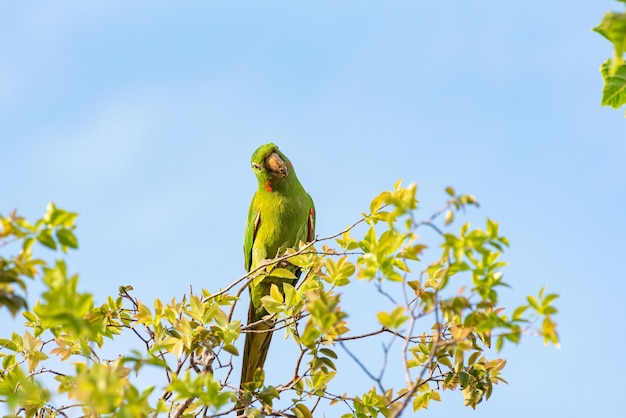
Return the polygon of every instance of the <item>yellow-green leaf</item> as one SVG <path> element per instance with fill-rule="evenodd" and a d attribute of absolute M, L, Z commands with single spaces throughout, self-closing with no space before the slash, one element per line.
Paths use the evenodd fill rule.
<path fill-rule="evenodd" d="M 277 268 L 271 271 L 271 276 L 274 277 L 286 279 L 297 279 L 297 278 L 293 272 L 285 268 Z"/>

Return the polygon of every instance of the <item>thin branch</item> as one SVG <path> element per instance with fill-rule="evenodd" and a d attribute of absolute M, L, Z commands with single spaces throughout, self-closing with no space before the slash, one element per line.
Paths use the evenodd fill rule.
<path fill-rule="evenodd" d="M 387 298 L 392 304 L 397 305 L 397 303 L 393 297 L 382 289 L 382 280 L 379 280 L 375 282 L 375 286 L 378 292 Z"/>
<path fill-rule="evenodd" d="M 382 382 L 383 377 L 386 370 L 387 363 L 388 359 L 389 351 L 393 342 L 393 337 L 389 345 L 382 344 L 383 352 L 383 361 L 379 375 L 378 380 Z M 383 388 L 381 383 L 381 389 L 384 392 Z"/>
<path fill-rule="evenodd" d="M 315 402 L 315 403 L 312 408 L 310 408 L 311 413 L 315 412 L 315 410 L 318 406 L 321 401 L 322 398 L 318 397 Z"/>
<path fill-rule="evenodd" d="M 333 340 L 335 342 L 347 341 L 361 339 L 384 333 L 387 333 L 403 339 L 407 336 L 398 332 L 388 328 L 382 327 L 381 329 L 367 333 L 357 335 L 353 336 L 343 337 L 338 337 Z M 420 341 L 418 340 L 425 336 L 410 336 L 410 342 L 416 343 Z M 426 338 L 434 338 L 434 336 L 428 336 L 427 334 Z M 416 317 L 419 318 L 419 316 Z"/>
<path fill-rule="evenodd" d="M 178 418 L 182 416 L 187 408 L 192 404 L 195 399 L 195 397 L 186 398 L 183 402 L 178 405 L 170 416 L 173 418 Z"/>
<path fill-rule="evenodd" d="M 423 365 L 419 375 L 413 383 L 409 385 L 409 390 L 400 397 L 403 398 L 402 403 L 399 408 L 395 409 L 390 416 L 392 418 L 398 418 L 406 408 L 411 399 L 421 385 L 427 383 L 422 381 L 427 369 L 430 367 L 439 348 L 440 335 L 439 322 L 438 290 L 436 291 L 434 295 L 435 299 L 435 307 L 434 311 L 435 315 L 435 322 L 437 325 L 437 329 L 428 359 L 424 365 Z M 406 353 L 408 349 L 408 345 L 409 339 L 407 338 L 403 347 L 403 351 L 405 354 L 405 360 L 406 362 Z M 408 375 L 408 366 L 405 362 L 405 373 Z M 412 316 L 412 322 L 416 316 Z"/>
<path fill-rule="evenodd" d="M 61 376 L 66 377 L 67 375 L 63 373 L 43 367 L 42 367 L 38 370 L 34 371 L 29 374 L 29 378 L 30 377 L 40 374 L 49 373 L 59 376 Z"/>
<path fill-rule="evenodd" d="M 279 320 L 273 321 L 273 318 L 278 314 L 274 314 L 266 319 L 261 319 L 257 321 L 253 322 L 241 327 L 241 333 L 272 333 L 275 331 L 283 329 L 295 324 L 296 324 L 301 320 L 311 315 L 309 313 L 299 314 L 297 317 L 290 316 Z M 254 329 L 257 325 L 266 324 L 272 320 L 273 324 L 272 328 L 264 329 Z M 280 327 L 276 325 L 281 324 Z"/>
<path fill-rule="evenodd" d="M 377 383 L 380 390 L 384 393 L 385 391 L 381 381 L 380 377 L 375 377 L 359 359 L 359 358 L 350 351 L 343 342 L 339 342 L 339 344 L 346 352 L 357 364 L 363 371 L 368 377 Z"/>
<path fill-rule="evenodd" d="M 380 329 L 379 330 L 368 333 L 347 337 L 339 337 L 334 339 L 335 342 L 340 342 L 353 340 L 365 338 L 380 334 L 385 332 L 389 332 L 393 333 L 394 332 L 390 330 L 384 327 Z"/>
<path fill-rule="evenodd" d="M 206 410 L 205 413 L 203 414 L 203 418 L 215 418 L 227 415 L 236 410 L 236 408 L 234 407 L 220 413 L 216 413 L 211 415 L 206 415 Z"/>

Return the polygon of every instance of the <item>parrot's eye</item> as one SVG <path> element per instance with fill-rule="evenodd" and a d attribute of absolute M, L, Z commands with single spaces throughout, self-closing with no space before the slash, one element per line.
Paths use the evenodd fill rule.
<path fill-rule="evenodd" d="M 257 163 L 253 162 L 251 164 L 253 169 L 257 170 L 261 170 L 261 165 Z"/>

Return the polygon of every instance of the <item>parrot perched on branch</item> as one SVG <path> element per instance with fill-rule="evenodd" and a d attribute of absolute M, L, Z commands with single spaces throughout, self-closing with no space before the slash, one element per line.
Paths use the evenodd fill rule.
<path fill-rule="evenodd" d="M 265 262 L 283 254 L 287 248 L 298 247 L 300 242 L 310 242 L 314 240 L 315 220 L 315 213 L 313 201 L 300 183 L 290 160 L 272 142 L 259 147 L 252 156 L 251 165 L 258 182 L 258 188 L 253 197 L 250 207 L 245 232 L 244 247 L 245 267 L 248 272 L 253 271 Z M 294 273 L 296 279 L 289 279 L 274 277 L 267 275 L 259 283 L 251 282 L 249 288 L 251 299 L 248 316 L 248 324 L 260 322 L 251 329 L 257 332 L 246 332 L 241 379 L 241 386 L 254 380 L 254 373 L 257 368 L 263 368 L 268 351 L 275 321 L 271 320 L 260 321 L 268 314 L 262 305 L 261 298 L 270 294 L 271 284 L 276 285 L 279 291 L 283 293 L 283 282 L 295 284 L 301 272 L 295 266 L 287 264 L 288 269 Z"/>

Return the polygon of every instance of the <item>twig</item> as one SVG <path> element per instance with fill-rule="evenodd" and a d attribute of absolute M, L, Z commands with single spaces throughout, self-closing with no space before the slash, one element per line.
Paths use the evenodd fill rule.
<path fill-rule="evenodd" d="M 397 303 L 393 297 L 382 289 L 382 280 L 378 280 L 375 284 L 375 286 L 377 289 L 377 291 L 387 298 L 392 304 L 397 305 Z"/>
<path fill-rule="evenodd" d="M 177 406 L 171 415 L 172 418 L 178 418 L 182 416 L 187 408 L 192 404 L 195 399 L 195 397 L 191 397 L 186 399 L 181 403 Z"/>
<path fill-rule="evenodd" d="M 437 330 L 435 334 L 435 339 L 432 343 L 431 350 L 429 354 L 429 358 L 423 366 L 418 376 L 414 382 L 409 385 L 408 391 L 400 397 L 403 398 L 402 404 L 398 408 L 393 410 L 390 418 L 398 418 L 406 408 L 411 399 L 421 385 L 427 383 L 422 381 L 427 369 L 430 367 L 439 347 L 440 336 L 439 321 L 438 292 L 436 290 L 434 296 L 435 299 L 434 304 L 435 322 L 437 325 Z M 410 375 L 408 371 L 408 367 L 406 355 L 408 348 L 409 338 L 407 338 L 412 332 L 408 333 L 403 346 L 403 350 L 405 361 L 405 372 L 410 382 Z M 411 332 L 415 321 L 415 315 L 412 315 Z"/>
<path fill-rule="evenodd" d="M 369 378 L 373 380 L 377 383 L 380 390 L 384 393 L 385 391 L 381 381 L 380 377 L 375 377 L 359 359 L 359 358 L 354 355 L 346 346 L 343 341 L 338 343 L 346 352 L 357 364 Z"/>

